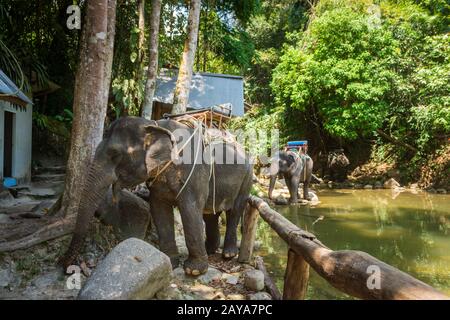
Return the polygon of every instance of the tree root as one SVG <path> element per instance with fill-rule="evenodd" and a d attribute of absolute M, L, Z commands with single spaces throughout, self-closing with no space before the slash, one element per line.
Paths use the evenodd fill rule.
<path fill-rule="evenodd" d="M 33 246 L 52 239 L 58 238 L 71 233 L 75 226 L 75 219 L 71 217 L 61 218 L 55 220 L 51 220 L 49 224 L 42 227 L 36 231 L 20 239 L 6 242 L 0 242 L 0 252 L 6 252 L 29 248 Z"/>

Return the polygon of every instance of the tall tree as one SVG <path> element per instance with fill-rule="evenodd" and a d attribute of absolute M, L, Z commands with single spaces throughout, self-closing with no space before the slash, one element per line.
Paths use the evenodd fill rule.
<path fill-rule="evenodd" d="M 58 216 L 52 223 L 21 239 L 12 242 L 4 243 L 0 246 L 0 251 L 13 250 L 29 247 L 38 243 L 69 233 L 73 230 L 79 205 L 81 200 L 81 193 L 85 178 L 85 170 L 90 164 L 97 146 L 102 138 L 107 105 L 111 74 L 115 30 L 116 0 L 89 0 L 86 4 L 86 14 L 81 37 L 80 56 L 79 64 L 76 75 L 74 93 L 74 115 L 72 128 L 70 153 L 67 165 L 67 173 L 64 191 Z"/>
<path fill-rule="evenodd" d="M 139 0 L 138 3 L 138 18 L 139 38 L 138 46 L 139 48 L 139 53 L 138 60 L 139 58 L 139 63 L 142 63 L 144 55 L 144 51 L 145 33 L 145 0 Z"/>
<path fill-rule="evenodd" d="M 189 96 L 189 94 L 192 76 L 198 37 L 200 12 L 201 4 L 201 0 L 191 0 L 190 5 L 186 39 L 177 81 L 173 101 L 172 114 L 177 114 L 186 112 Z"/>
<path fill-rule="evenodd" d="M 158 50 L 159 40 L 158 42 L 159 34 L 160 19 L 161 7 L 161 0 L 152 0 L 152 8 L 150 22 L 150 27 L 149 60 L 144 96 L 144 102 L 142 112 L 142 116 L 147 119 L 151 119 L 152 113 L 152 108 L 153 100 L 156 84 L 156 79 L 158 71 Z"/>
<path fill-rule="evenodd" d="M 80 57 L 80 63 L 76 75 L 74 95 L 74 116 L 72 128 L 72 140 L 67 167 L 68 171 L 62 205 L 65 217 L 75 215 L 80 201 L 79 197 L 83 183 L 85 170 L 80 169 L 88 167 L 94 155 L 95 150 L 102 138 L 106 113 L 111 73 L 115 27 L 115 14 L 116 0 L 90 0 L 87 4 L 87 14 L 81 42 Z"/>

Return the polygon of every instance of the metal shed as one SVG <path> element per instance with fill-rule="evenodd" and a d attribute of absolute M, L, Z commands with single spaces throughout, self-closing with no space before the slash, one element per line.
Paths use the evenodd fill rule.
<path fill-rule="evenodd" d="M 231 104 L 233 116 L 244 116 L 244 96 L 243 77 L 231 75 L 208 73 L 194 73 L 192 78 L 188 106 L 188 110 L 201 109 L 223 104 Z M 173 97 L 178 74 L 178 70 L 174 70 L 162 69 L 157 80 L 154 99 L 153 116 L 154 119 L 160 119 L 164 113 L 170 113 L 173 102 Z"/>

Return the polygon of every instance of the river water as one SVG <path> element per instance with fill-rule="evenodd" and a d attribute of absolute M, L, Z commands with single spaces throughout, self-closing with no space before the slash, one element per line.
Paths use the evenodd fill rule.
<path fill-rule="evenodd" d="M 292 206 L 276 206 L 274 209 L 303 229 L 312 232 L 324 244 L 334 250 L 361 250 L 401 270 L 450 295 L 450 195 L 429 194 L 424 192 L 412 193 L 407 191 L 399 193 L 388 190 L 325 190 L 317 192 L 321 203 L 314 207 L 296 205 Z M 264 257 L 267 268 L 277 283 L 278 287 L 282 288 L 287 256 L 287 246 L 267 224 L 260 219 L 256 238 L 263 242 L 258 254 Z M 307 299 L 352 299 L 331 286 L 311 269 Z"/>

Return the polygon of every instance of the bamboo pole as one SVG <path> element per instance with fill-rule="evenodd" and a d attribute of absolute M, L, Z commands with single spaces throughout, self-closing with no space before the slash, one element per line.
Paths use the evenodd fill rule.
<path fill-rule="evenodd" d="M 448 300 L 449 297 L 423 282 L 383 262 L 364 252 L 351 250 L 333 251 L 321 243 L 314 235 L 299 228 L 281 215 L 270 208 L 268 204 L 258 197 L 250 196 L 248 201 L 252 207 L 257 208 L 261 216 L 272 228 L 289 246 L 297 254 L 303 257 L 315 271 L 337 289 L 352 296 L 363 299 L 384 299 L 401 300 L 424 299 Z"/>
<path fill-rule="evenodd" d="M 247 206 L 244 217 L 243 225 L 243 229 L 240 248 L 238 260 L 241 263 L 249 263 L 252 256 L 254 245 L 256 232 L 257 222 L 259 214 L 257 209 L 247 204 Z"/>

